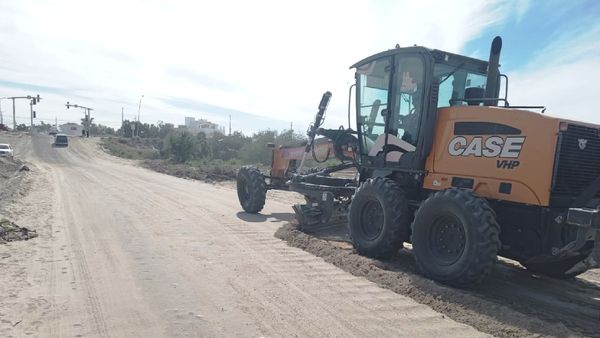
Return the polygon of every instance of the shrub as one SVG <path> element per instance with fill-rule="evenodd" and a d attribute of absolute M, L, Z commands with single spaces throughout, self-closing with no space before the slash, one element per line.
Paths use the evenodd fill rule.
<path fill-rule="evenodd" d="M 188 132 L 184 132 L 178 133 L 172 133 L 168 138 L 167 142 L 164 143 L 163 151 L 163 155 L 166 155 L 166 157 L 170 157 L 177 163 L 182 163 L 186 162 L 194 158 L 196 147 L 196 139 L 193 135 Z"/>

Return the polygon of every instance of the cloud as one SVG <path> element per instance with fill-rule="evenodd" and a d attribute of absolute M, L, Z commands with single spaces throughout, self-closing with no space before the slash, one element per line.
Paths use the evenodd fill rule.
<path fill-rule="evenodd" d="M 516 0 L 514 6 L 515 4 L 516 18 L 517 22 L 519 22 L 523 19 L 530 8 L 531 4 L 531 0 Z"/>
<path fill-rule="evenodd" d="M 167 74 L 176 79 L 178 78 L 183 80 L 188 81 L 195 85 L 207 88 L 214 88 L 219 90 L 228 91 L 232 91 L 240 89 L 236 84 L 222 81 L 210 75 L 199 73 L 189 69 L 178 67 L 172 67 L 166 69 Z"/>
<path fill-rule="evenodd" d="M 561 33 L 552 43 L 538 53 L 527 66 L 517 72 L 508 72 L 510 80 L 508 98 L 512 105 L 543 105 L 548 107 L 547 114 L 554 116 L 600 124 L 600 116 L 596 111 L 596 98 L 598 94 L 597 81 L 600 77 L 600 42 L 597 38 L 600 32 L 600 24 L 584 25 L 579 29 L 575 29 Z"/>
<path fill-rule="evenodd" d="M 79 115 L 64 109 L 64 102 L 78 95 L 82 105 L 94 106 L 98 121 L 110 121 L 115 127 L 120 124 L 122 106 L 130 117 L 136 113 L 139 97 L 144 94 L 142 119 L 182 124 L 184 115 L 210 115 L 222 118 L 226 112 L 211 109 L 225 106 L 233 111 L 252 112 L 247 118 L 255 120 L 257 116 L 280 121 L 293 121 L 295 125 L 308 125 L 314 116 L 321 94 L 329 89 L 334 94 L 326 125 L 335 128 L 346 121 L 348 87 L 355 79 L 348 66 L 367 56 L 393 47 L 397 43 L 403 46 L 417 44 L 457 52 L 485 29 L 505 20 L 513 8 L 495 0 L 481 1 L 458 0 L 450 2 L 418 1 L 373 2 L 364 0 L 283 2 L 279 1 L 178 1 L 175 6 L 171 1 L 113 0 L 87 2 L 72 0 L 43 1 L 24 0 L 3 3 L 0 7 L 1 38 L 7 48 L 0 49 L 0 78 L 13 82 L 39 85 L 40 94 L 48 98 L 39 105 L 37 114 L 45 118 L 79 119 Z M 205 103 L 207 106 L 172 106 L 163 101 L 163 97 L 178 97 Z M 0 85 L 0 96 L 22 94 L 24 90 Z M 41 91 L 43 87 L 68 88 L 71 92 L 61 94 Z M 246 123 L 239 127 L 246 132 L 257 131 Z"/>
<path fill-rule="evenodd" d="M 62 88 L 39 85 L 16 82 L 0 80 L 0 87 L 15 88 L 25 90 L 29 92 L 43 92 L 47 93 L 66 94 L 71 91 L 66 89 Z"/>

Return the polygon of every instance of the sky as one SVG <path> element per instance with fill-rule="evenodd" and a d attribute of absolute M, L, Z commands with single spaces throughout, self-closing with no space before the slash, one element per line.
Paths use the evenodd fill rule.
<path fill-rule="evenodd" d="M 305 131 L 315 114 L 322 94 L 327 90 L 333 93 L 324 126 L 334 128 L 347 123 L 348 91 L 355 75 L 349 66 L 365 57 L 394 47 L 419 45 L 486 59 L 493 36 L 502 35 L 501 72 L 509 76 L 508 100 L 513 105 L 545 105 L 549 115 L 600 124 L 600 116 L 594 110 L 596 96 L 600 93 L 595 83 L 600 75 L 600 1 L 519 0 L 387 1 L 260 1 L 104 0 L 100 1 L 60 0 L 0 0 L 0 97 L 38 95 L 43 99 L 35 108 L 37 115 L 35 122 L 79 122 L 84 112 L 79 109 L 66 109 L 65 102 L 91 107 L 95 122 L 115 127 L 120 127 L 122 108 L 126 119 L 133 120 L 140 109 L 141 122 L 183 124 L 186 116 L 208 119 L 227 127 L 230 114 L 233 128 L 247 134 L 266 129 Z M 29 101 L 18 100 L 16 106 L 17 123 L 29 123 Z M 12 102 L 0 99 L 4 122 L 12 126 Z"/>

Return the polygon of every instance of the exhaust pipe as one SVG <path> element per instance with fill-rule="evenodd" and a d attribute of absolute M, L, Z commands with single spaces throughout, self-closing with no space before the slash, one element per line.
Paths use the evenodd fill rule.
<path fill-rule="evenodd" d="M 491 47 L 488 65 L 487 80 L 485 94 L 485 98 L 499 98 L 500 82 L 499 61 L 500 57 L 500 53 L 502 46 L 502 40 L 500 36 L 496 36 L 493 40 Z M 487 100 L 483 103 L 487 106 L 497 106 L 498 100 Z"/>

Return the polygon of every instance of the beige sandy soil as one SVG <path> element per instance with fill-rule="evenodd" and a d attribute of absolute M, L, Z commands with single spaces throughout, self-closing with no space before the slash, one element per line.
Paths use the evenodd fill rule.
<path fill-rule="evenodd" d="M 293 217 L 288 203 L 270 199 L 259 218 L 240 213 L 235 191 L 228 187 L 175 178 L 140 168 L 102 153 L 88 140 L 72 139 L 69 148 L 53 148 L 49 136 L 18 139 L 18 155 L 32 163 L 31 190 L 25 197 L 3 204 L 3 212 L 18 224 L 37 230 L 39 237 L 32 240 L 0 245 L 0 336 L 89 337 L 124 337 L 197 336 L 202 337 L 349 336 L 364 337 L 387 336 L 443 336 L 466 337 L 485 335 L 471 327 L 455 321 L 429 307 L 327 263 L 322 259 L 273 237 L 274 232 Z"/>

